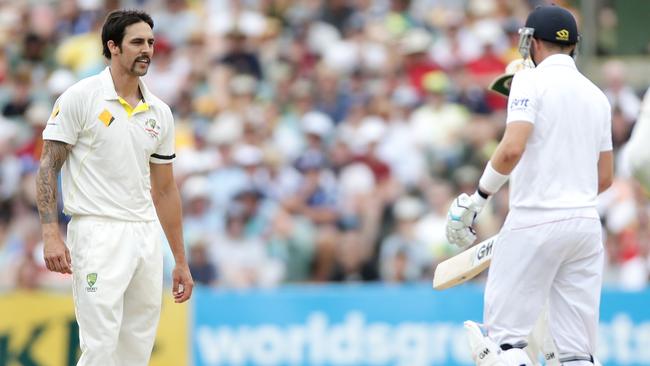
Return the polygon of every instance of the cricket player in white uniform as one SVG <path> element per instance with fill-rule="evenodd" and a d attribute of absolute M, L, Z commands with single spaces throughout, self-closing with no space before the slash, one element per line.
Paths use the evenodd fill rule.
<path fill-rule="evenodd" d="M 102 30 L 103 53 L 111 65 L 99 74 L 80 81 L 64 92 L 56 102 L 43 134 L 45 142 L 37 180 L 37 201 L 42 224 L 45 260 L 48 270 L 72 274 L 75 310 L 80 333 L 82 355 L 77 365 L 92 366 L 143 366 L 149 363 L 160 313 L 162 296 L 162 256 L 160 225 L 164 230 L 176 261 L 173 273 L 173 296 L 178 303 L 188 300 L 192 293 L 193 283 L 185 257 L 182 237 L 180 197 L 173 178 L 174 140 L 173 117 L 168 106 L 149 92 L 140 79 L 147 71 L 154 51 L 153 22 L 147 13 L 136 11 L 115 11 L 108 15 Z M 64 212 L 70 216 L 66 246 L 59 233 L 56 202 L 57 175 L 61 170 Z"/>
<path fill-rule="evenodd" d="M 461 246 L 470 245 L 476 238 L 471 226 L 490 196 L 499 190 L 506 181 L 510 180 L 510 210 L 500 234 L 489 270 L 484 299 L 484 329 L 480 330 L 476 323 L 466 322 L 475 363 L 479 365 L 530 365 L 534 363 L 522 349 L 544 306 L 549 305 L 549 328 L 562 364 L 576 366 L 593 365 L 598 327 L 600 292 L 604 257 L 599 216 L 595 207 L 598 193 L 611 185 L 613 174 L 610 104 L 604 94 L 578 71 L 572 57 L 578 38 L 577 24 L 570 12 L 558 6 L 545 6 L 533 9 L 521 31 L 524 57 L 530 56 L 537 68 L 519 71 L 514 77 L 508 100 L 507 125 L 504 136 L 480 179 L 476 193 L 460 195 L 449 209 L 447 231 L 449 240 Z"/>

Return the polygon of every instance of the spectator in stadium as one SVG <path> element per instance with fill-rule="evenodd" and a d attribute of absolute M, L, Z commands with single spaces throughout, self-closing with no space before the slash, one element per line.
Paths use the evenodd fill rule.
<path fill-rule="evenodd" d="M 283 201 L 283 205 L 290 213 L 304 215 L 318 225 L 327 225 L 335 223 L 338 217 L 338 213 L 336 209 L 336 182 L 330 170 L 328 169 L 326 157 L 321 153 L 309 150 L 298 158 L 295 164 L 296 169 L 302 174 L 300 185 L 294 193 Z"/>
<path fill-rule="evenodd" d="M 247 48 L 247 37 L 245 33 L 240 30 L 235 28 L 229 32 L 226 36 L 228 43 L 228 49 L 226 54 L 218 61 L 232 69 L 234 73 L 251 75 L 257 79 L 262 79 L 262 69 L 258 57 L 255 52 L 252 51 Z"/>
<path fill-rule="evenodd" d="M 416 234 L 416 224 L 423 212 L 422 202 L 418 198 L 409 196 L 403 196 L 396 201 L 393 207 L 393 215 L 396 221 L 395 226 L 387 238 L 382 241 L 379 255 L 380 261 L 379 265 L 382 280 L 389 282 L 412 282 L 424 279 L 429 273 L 433 261 L 429 251 L 424 242 L 420 241 Z"/>
<path fill-rule="evenodd" d="M 203 241 L 196 241 L 190 245 L 189 252 L 189 265 L 190 271 L 195 282 L 207 286 L 216 286 L 218 283 L 218 271 L 216 266 L 210 262 L 207 246 Z"/>
<path fill-rule="evenodd" d="M 605 79 L 605 84 L 603 90 L 611 104 L 613 110 L 619 110 L 622 115 L 624 121 L 629 124 L 634 123 L 640 111 L 641 101 L 633 89 L 625 78 L 625 65 L 619 60 L 611 60 L 602 65 L 602 72 Z"/>
<path fill-rule="evenodd" d="M 210 195 L 209 182 L 207 178 L 201 175 L 194 175 L 186 179 L 181 186 L 181 196 L 184 202 L 183 219 L 183 231 L 187 242 L 197 238 L 214 238 L 222 228 L 216 209 L 213 206 Z"/>
<path fill-rule="evenodd" d="M 460 149 L 459 138 L 464 127 L 468 124 L 470 115 L 465 107 L 448 100 L 452 85 L 448 77 L 442 71 L 434 71 L 425 75 L 423 79 L 423 86 L 426 91 L 425 103 L 412 112 L 409 122 L 413 135 L 422 152 L 426 154 L 431 174 L 435 176 L 441 176 L 447 173 L 459 164 Z"/>
<path fill-rule="evenodd" d="M 285 270 L 283 282 L 306 282 L 312 280 L 312 268 L 314 259 L 316 256 L 315 234 L 316 235 L 315 227 L 309 219 L 304 216 L 289 214 L 286 210 L 279 208 L 274 213 L 272 220 L 270 233 L 268 241 L 268 249 L 270 256 L 282 262 Z"/>
<path fill-rule="evenodd" d="M 32 256 L 24 255 L 18 263 L 16 283 L 15 288 L 29 291 L 38 289 L 40 286 L 41 269 L 36 263 L 36 262 Z"/>
<path fill-rule="evenodd" d="M 275 286 L 282 280 L 284 269 L 281 263 L 276 259 L 270 256 L 265 245 L 260 236 L 245 236 L 246 211 L 239 203 L 233 202 L 228 208 L 226 213 L 225 232 L 213 240 L 209 247 L 209 252 L 211 263 L 215 264 L 219 271 L 219 284 L 226 287 L 239 288 L 245 288 L 261 286 Z"/>

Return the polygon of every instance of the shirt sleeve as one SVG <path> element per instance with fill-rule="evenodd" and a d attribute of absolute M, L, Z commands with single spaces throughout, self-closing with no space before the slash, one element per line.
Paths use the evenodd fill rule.
<path fill-rule="evenodd" d="M 536 122 L 536 118 L 538 106 L 534 83 L 532 70 L 524 70 L 516 73 L 513 79 L 508 100 L 508 106 L 506 123 L 509 123 L 517 121 L 526 121 L 534 124 Z"/>
<path fill-rule="evenodd" d="M 81 104 L 79 98 L 71 91 L 67 89 L 56 101 L 50 116 L 43 131 L 42 136 L 44 140 L 51 140 L 64 142 L 71 145 L 75 145 L 77 141 L 78 137 L 84 126 L 83 113 L 81 113 Z"/>
<path fill-rule="evenodd" d="M 164 128 L 161 140 L 155 152 L 150 157 L 150 162 L 156 164 L 168 164 L 173 162 L 176 156 L 174 151 L 175 143 L 175 130 L 173 117 L 170 110 L 166 110 L 164 114 L 165 120 L 163 124 Z"/>

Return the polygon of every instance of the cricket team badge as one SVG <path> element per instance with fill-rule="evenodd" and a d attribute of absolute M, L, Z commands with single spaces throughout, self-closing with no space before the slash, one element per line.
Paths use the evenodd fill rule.
<path fill-rule="evenodd" d="M 150 137 L 154 138 L 158 138 L 160 131 L 161 128 L 159 123 L 154 119 L 148 119 L 145 123 L 145 130 L 149 135 Z"/>
<path fill-rule="evenodd" d="M 97 287 L 93 286 L 96 284 L 97 278 L 97 273 L 90 273 L 86 275 L 86 279 L 88 286 L 86 289 L 87 292 L 95 292 L 97 291 Z"/>

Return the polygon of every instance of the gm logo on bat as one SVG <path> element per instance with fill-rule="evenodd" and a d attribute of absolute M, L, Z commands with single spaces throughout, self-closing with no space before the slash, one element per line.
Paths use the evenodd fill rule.
<path fill-rule="evenodd" d="M 491 255 L 493 247 L 494 240 L 490 240 L 490 241 L 482 245 L 478 248 L 476 252 L 475 263 L 479 263 L 480 262 Z"/>

